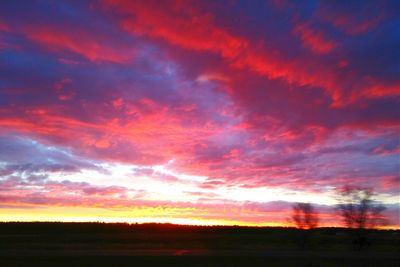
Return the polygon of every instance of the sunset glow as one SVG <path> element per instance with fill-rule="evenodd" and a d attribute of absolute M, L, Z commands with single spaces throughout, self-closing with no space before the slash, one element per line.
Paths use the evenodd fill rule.
<path fill-rule="evenodd" d="M 341 226 L 340 218 L 336 216 L 336 190 L 346 184 L 374 188 L 377 199 L 385 205 L 389 222 L 386 228 L 400 228 L 400 30 L 399 1 L 249 1 L 181 1 L 177 0 L 143 1 L 120 0 L 38 1 L 0 1 L 0 221 L 88 221 L 137 223 L 152 222 L 206 225 L 291 226 L 289 219 L 293 202 L 313 203 L 319 213 L 321 226 Z"/>

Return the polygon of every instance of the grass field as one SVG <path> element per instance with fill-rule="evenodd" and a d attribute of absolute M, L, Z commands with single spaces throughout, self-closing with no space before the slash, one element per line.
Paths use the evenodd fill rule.
<path fill-rule="evenodd" d="M 400 231 L 381 231 L 371 230 L 367 232 L 369 246 L 361 251 L 354 249 L 352 231 L 340 228 L 322 228 L 305 232 L 289 228 L 222 227 L 181 226 L 165 224 L 148 224 L 140 225 L 89 223 L 0 223 L 0 266 L 379 266 L 400 266 Z"/>

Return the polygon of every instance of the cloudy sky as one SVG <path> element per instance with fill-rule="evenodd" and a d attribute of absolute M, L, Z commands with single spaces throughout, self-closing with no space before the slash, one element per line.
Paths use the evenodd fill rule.
<path fill-rule="evenodd" d="M 400 51 L 400 1 L 394 1 L 227 1 L 128 1 L 121 0 L 39 1 L 0 1 L 0 220 L 29 220 L 163 222 L 209 224 L 286 225 L 293 202 L 311 202 L 319 209 L 322 225 L 338 225 L 341 221 L 334 215 L 335 190 L 345 185 L 373 187 L 377 194 L 377 199 L 386 204 L 391 226 L 400 227 L 399 214 Z"/>

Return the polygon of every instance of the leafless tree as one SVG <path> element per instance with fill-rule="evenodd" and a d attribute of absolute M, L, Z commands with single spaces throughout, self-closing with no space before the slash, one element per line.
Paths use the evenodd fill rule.
<path fill-rule="evenodd" d="M 352 229 L 353 243 L 354 248 L 359 250 L 367 248 L 371 245 L 371 243 L 367 236 L 368 234 L 366 230 L 367 228 L 374 228 L 387 222 L 383 213 L 386 208 L 375 200 L 373 189 L 369 188 L 346 186 L 337 191 L 337 197 L 338 203 L 337 207 L 340 215 L 341 216 L 345 226 Z"/>
<path fill-rule="evenodd" d="M 309 230 L 307 231 L 296 232 L 297 238 L 297 242 L 298 246 L 302 249 L 308 249 L 312 247 L 313 235 L 313 231 L 308 231 L 318 227 L 318 215 L 314 208 L 312 204 L 308 203 L 297 203 L 292 206 L 292 216 L 291 221 L 296 225 L 298 229 L 305 230 Z"/>
<path fill-rule="evenodd" d="M 384 224 L 386 220 L 383 214 L 385 207 L 377 202 L 374 198 L 374 193 L 372 189 L 368 188 L 346 186 L 339 189 L 338 192 L 338 203 L 337 207 L 341 217 L 346 227 L 360 229 L 373 228 L 380 225 Z"/>
<path fill-rule="evenodd" d="M 292 221 L 296 224 L 297 228 L 302 229 L 308 230 L 316 228 L 318 225 L 318 215 L 311 203 L 296 203 L 292 208 Z"/>

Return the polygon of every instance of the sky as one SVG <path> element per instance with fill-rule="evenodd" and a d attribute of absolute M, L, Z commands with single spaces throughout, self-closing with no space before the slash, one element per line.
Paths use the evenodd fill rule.
<path fill-rule="evenodd" d="M 185 224 L 219 224 L 283 226 L 290 225 L 291 206 L 297 202 L 309 202 L 318 209 L 321 226 L 339 226 L 340 220 L 335 209 L 337 202 L 336 191 L 346 185 L 374 188 L 377 200 L 385 205 L 390 227 L 400 228 L 400 12 L 400 1 L 251 1 L 243 0 L 217 1 L 165 0 L 130 1 L 126 0 L 6 1 L 0 2 L 0 221 L 91 221 L 114 222 L 165 222 Z"/>

